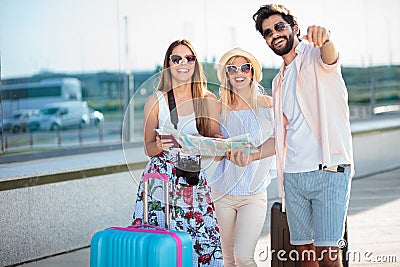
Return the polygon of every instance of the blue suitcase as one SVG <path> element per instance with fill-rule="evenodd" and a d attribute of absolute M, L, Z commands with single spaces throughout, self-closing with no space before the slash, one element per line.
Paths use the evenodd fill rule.
<path fill-rule="evenodd" d="M 189 234 L 184 232 L 169 230 L 169 205 L 166 205 L 166 228 L 162 228 L 149 225 L 147 215 L 148 207 L 147 203 L 148 181 L 149 178 L 160 178 L 164 180 L 165 203 L 168 203 L 168 176 L 156 173 L 151 174 L 146 174 L 143 179 L 144 183 L 144 224 L 140 225 L 124 227 L 112 227 L 96 233 L 92 238 L 90 252 L 90 266 L 93 267 L 189 267 L 193 266 L 192 259 L 192 240 Z"/>

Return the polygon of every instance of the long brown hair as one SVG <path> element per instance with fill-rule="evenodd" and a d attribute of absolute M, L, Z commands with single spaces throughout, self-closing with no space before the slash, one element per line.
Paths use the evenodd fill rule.
<path fill-rule="evenodd" d="M 163 68 L 157 90 L 160 91 L 166 92 L 172 89 L 172 80 L 171 73 L 169 67 L 169 58 L 174 48 L 180 45 L 184 45 L 189 48 L 196 57 L 194 73 L 192 77 L 191 86 L 191 90 L 196 121 L 196 125 L 198 130 L 201 135 L 206 136 L 211 136 L 210 128 L 210 124 L 207 107 L 208 107 L 205 97 L 208 91 L 207 88 L 207 81 L 203 69 L 202 64 L 198 61 L 198 56 L 191 43 L 185 39 L 177 40 L 171 43 L 166 52 L 163 65 Z"/>

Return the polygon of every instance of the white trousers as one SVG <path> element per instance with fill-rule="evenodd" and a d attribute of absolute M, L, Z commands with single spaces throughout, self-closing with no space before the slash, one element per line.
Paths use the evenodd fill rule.
<path fill-rule="evenodd" d="M 254 257 L 254 252 L 264 224 L 267 210 L 267 196 L 266 192 L 261 193 L 254 195 L 226 195 L 213 189 L 212 193 L 218 222 L 219 225 L 224 265 L 224 267 L 239 266 L 257 266 Z"/>

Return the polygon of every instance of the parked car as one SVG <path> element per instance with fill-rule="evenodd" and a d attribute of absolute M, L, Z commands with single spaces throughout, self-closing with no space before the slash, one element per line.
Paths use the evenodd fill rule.
<path fill-rule="evenodd" d="M 94 109 L 90 107 L 89 106 L 89 111 L 90 125 L 98 126 L 99 125 L 104 122 L 104 117 L 103 113 Z"/>
<path fill-rule="evenodd" d="M 6 132 L 10 132 L 11 128 L 11 118 L 13 117 L 5 117 L 1 120 L 0 121 L 0 127 L 1 133 Z"/>
<path fill-rule="evenodd" d="M 15 110 L 10 117 L 5 117 L 1 123 L 0 128 L 2 128 L 4 132 L 13 132 L 11 133 L 25 132 L 29 129 L 30 131 L 30 123 L 33 117 L 39 115 L 41 110 L 37 109 L 22 109 L 18 110 Z"/>
<path fill-rule="evenodd" d="M 39 129 L 44 130 L 55 130 L 65 128 L 82 127 L 86 126 L 90 124 L 89 109 L 85 101 L 67 101 L 63 102 L 60 102 L 48 104 L 44 106 L 41 110 L 40 115 L 34 119 L 30 122 L 31 128 L 35 124 L 39 126 Z"/>

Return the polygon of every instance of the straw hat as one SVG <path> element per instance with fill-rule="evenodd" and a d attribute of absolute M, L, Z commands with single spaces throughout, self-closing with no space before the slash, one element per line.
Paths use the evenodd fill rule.
<path fill-rule="evenodd" d="M 229 59 L 233 57 L 240 56 L 247 58 L 252 65 L 253 67 L 253 81 L 257 83 L 261 81 L 262 77 L 262 73 L 261 66 L 258 60 L 250 53 L 240 48 L 235 48 L 231 50 L 230 50 L 223 55 L 220 60 L 218 66 L 218 70 L 217 75 L 220 82 L 222 81 L 222 77 L 224 77 L 226 71 L 225 66 Z"/>

